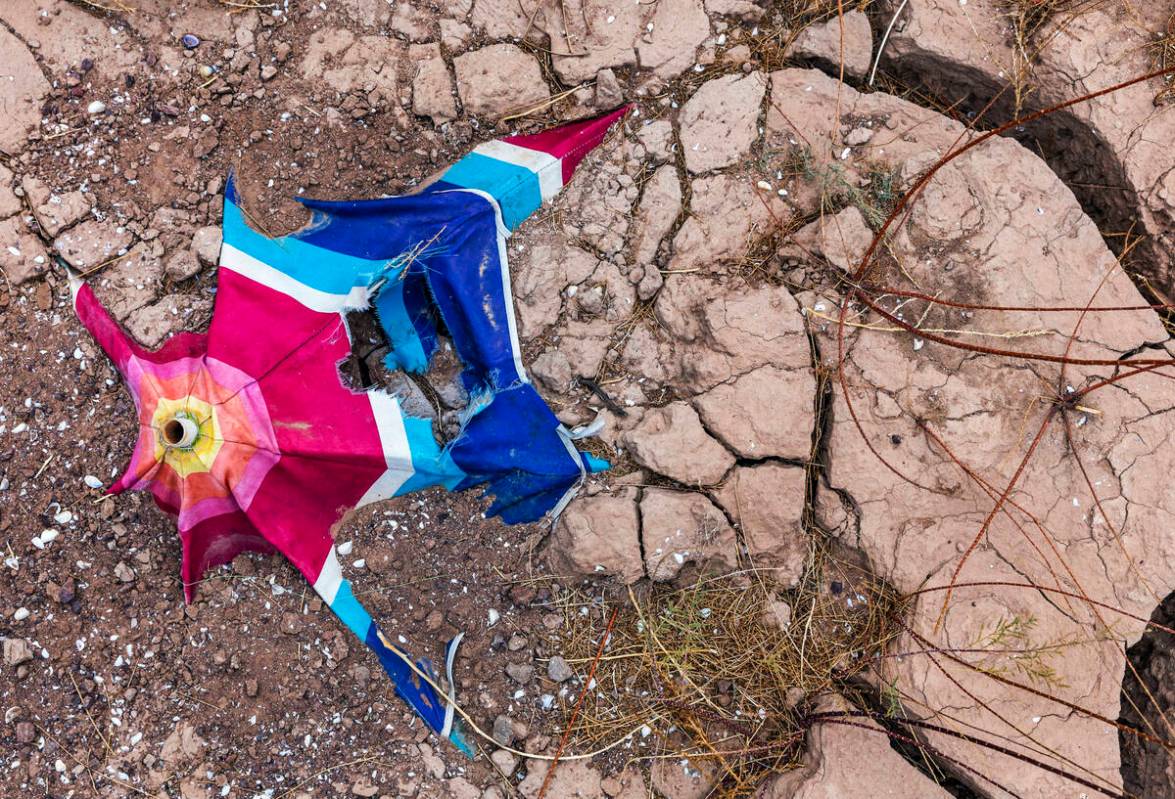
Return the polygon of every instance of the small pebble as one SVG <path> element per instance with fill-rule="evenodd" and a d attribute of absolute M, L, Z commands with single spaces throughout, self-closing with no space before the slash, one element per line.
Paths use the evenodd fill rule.
<path fill-rule="evenodd" d="M 94 100 L 87 107 L 87 113 L 91 115 L 98 115 L 104 113 L 107 107 L 105 103 L 99 100 Z"/>
<path fill-rule="evenodd" d="M 186 34 L 181 37 L 181 42 L 186 49 L 193 49 L 199 46 L 201 42 L 197 36 L 193 34 Z"/>
<path fill-rule="evenodd" d="M 30 616 L 30 611 L 24 607 L 20 607 L 14 612 L 13 616 L 14 620 L 18 621 L 22 621 L 26 619 Z"/>
<path fill-rule="evenodd" d="M 100 479 L 93 475 L 87 475 L 82 479 L 86 486 L 92 489 L 97 489 L 102 488 L 103 484 Z"/>

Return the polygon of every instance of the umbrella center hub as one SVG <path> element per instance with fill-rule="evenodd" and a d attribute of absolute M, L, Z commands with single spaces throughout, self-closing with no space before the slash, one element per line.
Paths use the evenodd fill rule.
<path fill-rule="evenodd" d="M 170 448 L 190 448 L 195 442 L 199 435 L 199 427 L 194 419 L 177 415 L 166 420 L 161 427 L 161 436 L 165 445 Z"/>

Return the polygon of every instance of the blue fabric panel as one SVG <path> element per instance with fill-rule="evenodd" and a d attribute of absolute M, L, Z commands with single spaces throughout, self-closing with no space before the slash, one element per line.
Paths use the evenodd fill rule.
<path fill-rule="evenodd" d="M 335 598 L 330 606 L 333 611 L 359 639 L 365 640 L 372 623 L 371 617 L 353 595 L 349 582 L 344 579 L 341 583 Z"/>
<path fill-rule="evenodd" d="M 444 173 L 442 180 L 450 184 L 464 188 L 481 190 L 493 196 L 500 206 L 504 223 L 512 232 L 542 204 L 541 189 L 537 175 L 529 169 L 474 152 L 461 159 Z"/>
<path fill-rule="evenodd" d="M 368 647 L 376 653 L 384 670 L 392 680 L 398 695 L 413 707 L 434 732 L 442 731 L 444 725 L 445 709 L 441 699 L 430 685 L 422 680 L 412 670 L 402 656 L 388 647 L 380 637 L 378 627 L 372 623 L 364 640 Z M 425 672 L 432 676 L 432 669 L 422 668 Z"/>
<path fill-rule="evenodd" d="M 450 446 L 453 460 L 468 476 L 467 485 L 486 484 L 486 493 L 496 497 L 489 514 L 500 514 L 507 523 L 529 522 L 540 518 L 580 479 L 580 461 L 572 456 L 557 431 L 561 424 L 530 384 L 520 384 L 495 394 L 491 402 L 468 421 L 461 435 Z"/>

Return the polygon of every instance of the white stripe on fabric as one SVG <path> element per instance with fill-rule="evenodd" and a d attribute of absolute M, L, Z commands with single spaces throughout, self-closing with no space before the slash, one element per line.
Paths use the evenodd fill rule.
<path fill-rule="evenodd" d="M 389 498 L 415 473 L 412 467 L 412 455 L 398 400 L 393 396 L 382 391 L 374 390 L 367 393 L 377 427 L 386 464 L 388 468 L 368 489 L 358 503 L 358 507 Z"/>
<path fill-rule="evenodd" d="M 366 287 L 358 286 L 351 288 L 348 294 L 331 294 L 308 286 L 226 242 L 222 249 L 220 266 L 257 282 L 294 299 L 309 309 L 324 313 L 337 312 L 350 308 L 364 308 L 368 303 L 368 291 Z"/>
<path fill-rule="evenodd" d="M 463 631 L 459 632 L 449 643 L 446 648 L 445 670 L 448 686 L 446 708 L 443 726 L 439 734 L 443 739 L 448 739 L 452 731 L 454 720 L 456 701 L 456 689 L 453 671 L 457 652 L 464 635 Z"/>
<path fill-rule="evenodd" d="M 547 202 L 557 195 L 563 186 L 561 161 L 550 154 L 516 145 L 500 140 L 495 140 L 478 145 L 474 150 L 476 153 L 528 169 L 534 173 L 538 179 L 542 201 Z"/>
<path fill-rule="evenodd" d="M 506 238 L 511 234 L 504 224 L 499 204 L 492 195 L 484 191 L 476 189 L 459 188 L 451 191 L 472 193 L 487 200 L 494 211 L 498 233 L 497 240 L 501 278 L 505 301 L 505 308 L 513 358 L 517 376 L 521 383 L 531 383 L 521 360 L 521 350 L 518 338 L 509 268 L 507 256 Z"/>
<path fill-rule="evenodd" d="M 341 569 L 333 544 L 329 550 L 326 560 L 322 566 L 318 577 L 313 586 L 314 590 L 328 606 L 333 603 L 342 582 Z"/>
<path fill-rule="evenodd" d="M 578 492 L 586 480 L 587 473 L 582 458 L 573 443 L 571 433 L 564 425 L 560 424 L 556 430 L 571 457 L 573 458 L 579 469 L 580 475 L 576 481 L 564 494 L 548 513 L 548 517 L 553 521 L 559 516 L 570 501 Z"/>

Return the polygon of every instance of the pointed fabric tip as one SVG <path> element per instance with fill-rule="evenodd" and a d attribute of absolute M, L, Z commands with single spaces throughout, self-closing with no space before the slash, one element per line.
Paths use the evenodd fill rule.
<path fill-rule="evenodd" d="M 545 153 L 559 160 L 562 167 L 562 183 L 566 184 L 585 155 L 601 143 L 613 125 L 625 116 L 631 109 L 631 105 L 626 105 L 614 111 L 601 116 L 561 126 L 534 134 L 508 137 L 501 140 L 513 145 Z"/>

